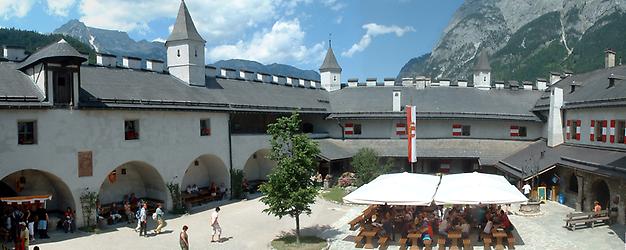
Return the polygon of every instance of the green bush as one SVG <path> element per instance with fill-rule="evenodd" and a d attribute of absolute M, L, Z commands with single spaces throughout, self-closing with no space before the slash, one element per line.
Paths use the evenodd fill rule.
<path fill-rule="evenodd" d="M 243 182 L 244 174 L 243 170 L 236 169 L 232 169 L 234 170 L 231 170 L 231 180 L 232 186 L 231 184 L 232 192 L 232 199 L 240 199 L 245 198 L 245 196 L 243 192 L 242 184 Z"/>

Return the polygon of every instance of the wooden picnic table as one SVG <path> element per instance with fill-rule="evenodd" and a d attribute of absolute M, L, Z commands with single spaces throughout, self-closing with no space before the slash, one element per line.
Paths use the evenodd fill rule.
<path fill-rule="evenodd" d="M 420 239 L 421 233 L 419 232 L 415 232 L 407 234 L 407 238 L 411 240 L 411 245 L 410 249 L 413 250 L 417 250 L 419 249 L 418 242 L 419 237 Z"/>
<path fill-rule="evenodd" d="M 450 250 L 457 250 L 459 249 L 457 244 L 459 239 L 463 236 L 462 235 L 461 231 L 455 230 L 451 230 L 453 231 L 449 231 L 447 237 L 452 241 L 451 243 Z"/>
<path fill-rule="evenodd" d="M 496 237 L 496 242 L 495 249 L 498 250 L 504 250 L 503 239 L 507 237 L 507 233 L 503 230 L 499 230 L 496 229 L 492 230 L 492 235 L 495 239 Z"/>
<path fill-rule="evenodd" d="M 364 248 L 368 249 L 372 249 L 374 248 L 373 243 L 373 238 L 377 233 L 379 231 L 375 230 L 363 230 L 362 232 L 361 230 L 361 235 L 365 236 L 366 238 L 366 243 L 364 246 Z"/>

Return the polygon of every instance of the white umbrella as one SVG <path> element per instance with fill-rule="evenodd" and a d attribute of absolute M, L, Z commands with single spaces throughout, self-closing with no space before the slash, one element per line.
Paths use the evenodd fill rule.
<path fill-rule="evenodd" d="M 443 176 L 437 192 L 434 197 L 436 204 L 468 204 L 472 205 L 479 204 L 501 204 L 522 203 L 527 201 L 527 198 L 516 188 L 512 185 L 502 176 L 498 175 L 486 174 L 474 172 L 472 173 L 454 174 Z"/>
<path fill-rule="evenodd" d="M 369 183 L 362 186 L 353 192 L 343 198 L 344 202 L 359 204 L 376 204 L 401 205 L 409 205 L 426 206 L 431 204 L 438 185 L 440 180 L 440 176 L 406 173 L 402 173 L 381 175 Z"/>

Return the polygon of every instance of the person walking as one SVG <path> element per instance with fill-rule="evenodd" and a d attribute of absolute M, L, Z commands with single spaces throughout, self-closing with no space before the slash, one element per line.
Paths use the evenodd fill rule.
<path fill-rule="evenodd" d="M 162 229 L 165 225 L 164 217 L 164 213 L 162 209 L 162 204 L 159 203 L 155 212 L 156 216 L 157 226 L 155 230 L 155 234 L 160 234 Z"/>
<path fill-rule="evenodd" d="M 179 242 L 181 249 L 182 250 L 189 250 L 189 244 L 187 230 L 188 230 L 188 226 L 186 225 L 184 225 L 182 229 L 182 231 L 179 236 Z"/>
<path fill-rule="evenodd" d="M 528 182 L 527 181 L 523 187 L 522 186 L 523 194 L 527 197 L 525 198 L 530 198 L 530 194 L 532 189 Z"/>
<path fill-rule="evenodd" d="M 218 221 L 218 214 L 220 210 L 219 206 L 218 206 L 212 214 L 211 219 L 211 224 L 213 231 L 211 242 L 219 242 L 221 238 L 221 231 L 222 231 Z M 215 236 L 217 235 L 217 240 L 215 240 Z"/>
<path fill-rule="evenodd" d="M 140 211 L 140 217 L 139 222 L 140 220 L 140 225 L 139 236 L 142 236 L 142 232 L 145 237 L 149 236 L 147 234 L 147 203 L 144 203 Z"/>

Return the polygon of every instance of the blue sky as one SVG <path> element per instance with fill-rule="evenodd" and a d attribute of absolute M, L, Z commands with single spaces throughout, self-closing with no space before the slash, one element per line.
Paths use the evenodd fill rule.
<path fill-rule="evenodd" d="M 431 51 L 457 8 L 462 4 L 463 0 L 345 0 L 186 0 L 196 26 L 207 42 L 207 64 L 220 59 L 238 58 L 255 60 L 265 63 L 286 63 L 300 68 L 317 70 L 328 45 L 329 34 L 332 33 L 332 46 L 343 70 L 342 78 L 395 77 L 403 65 L 410 59 Z M 166 40 L 177 13 L 179 0 L 18 0 L 12 1 L 0 0 L 0 26 L 32 30 L 47 33 L 72 19 L 79 19 L 89 26 L 127 31 L 133 40 Z"/>

